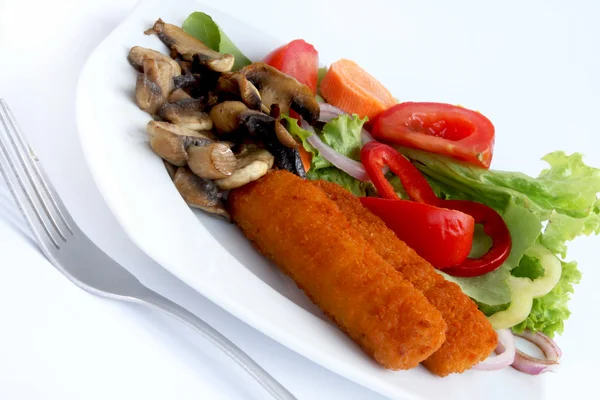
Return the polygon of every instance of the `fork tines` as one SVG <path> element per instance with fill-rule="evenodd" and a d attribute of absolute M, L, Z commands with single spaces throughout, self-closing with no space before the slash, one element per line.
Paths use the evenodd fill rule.
<path fill-rule="evenodd" d="M 66 242 L 73 233 L 71 226 L 72 221 L 56 192 L 47 179 L 37 157 L 33 152 L 21 132 L 12 113 L 4 100 L 0 98 L 0 171 L 17 202 L 20 209 L 31 229 L 38 239 L 38 243 L 58 249 Z"/>

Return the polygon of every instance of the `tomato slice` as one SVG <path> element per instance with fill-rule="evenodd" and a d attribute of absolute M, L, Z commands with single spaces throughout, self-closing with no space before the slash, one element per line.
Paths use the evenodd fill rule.
<path fill-rule="evenodd" d="M 285 45 L 274 50 L 262 60 L 267 64 L 296 79 L 301 83 L 306 85 L 312 90 L 313 94 L 317 94 L 318 66 L 318 53 L 314 46 L 301 39 L 296 39 Z"/>
<path fill-rule="evenodd" d="M 495 128 L 488 118 L 478 112 L 450 104 L 427 102 L 405 102 L 393 106 L 379 115 L 372 125 L 371 133 L 374 138 L 386 142 L 424 150 L 434 153 L 446 155 L 456 159 L 486 168 L 490 166 L 492 160 L 495 134 Z"/>

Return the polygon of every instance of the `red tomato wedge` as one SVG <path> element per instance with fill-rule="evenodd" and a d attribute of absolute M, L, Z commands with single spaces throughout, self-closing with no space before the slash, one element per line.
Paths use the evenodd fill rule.
<path fill-rule="evenodd" d="M 490 120 L 480 113 L 458 106 L 443 103 L 423 102 L 404 102 L 396 105 L 386 110 L 377 117 L 372 126 L 371 133 L 374 138 L 384 142 L 420 149 L 434 153 L 446 155 L 465 162 L 486 168 L 490 166 L 492 160 L 495 134 L 495 129 Z"/>
<path fill-rule="evenodd" d="M 296 39 L 285 45 L 274 50 L 263 59 L 263 62 L 296 79 L 301 83 L 306 85 L 312 90 L 313 94 L 317 94 L 318 66 L 318 53 L 314 46 L 301 39 Z"/>

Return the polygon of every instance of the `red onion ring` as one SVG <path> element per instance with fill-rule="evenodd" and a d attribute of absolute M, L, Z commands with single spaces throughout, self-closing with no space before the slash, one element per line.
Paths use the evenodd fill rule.
<path fill-rule="evenodd" d="M 552 339 L 541 332 L 533 333 L 530 331 L 526 330 L 521 333 L 515 333 L 515 335 L 523 338 L 538 346 L 543 352 L 547 359 L 553 359 L 558 360 L 562 355 L 562 351 L 558 346 Z"/>
<path fill-rule="evenodd" d="M 337 117 L 341 115 L 347 114 L 346 112 L 330 104 L 326 103 L 319 103 L 320 109 L 320 114 L 319 121 L 326 123 L 332 119 Z"/>
<path fill-rule="evenodd" d="M 538 346 L 545 355 L 546 359 L 540 359 L 526 354 L 519 350 L 516 351 L 516 355 L 512 367 L 522 372 L 532 375 L 537 375 L 546 372 L 553 371 L 559 366 L 559 360 L 562 355 L 562 351 L 560 349 L 552 339 L 540 332 L 534 334 L 529 331 L 524 331 L 524 332 L 516 335 L 525 339 Z"/>
<path fill-rule="evenodd" d="M 498 356 L 493 356 L 474 366 L 473 369 L 485 371 L 492 371 L 505 368 L 511 365 L 515 361 L 516 347 L 514 337 L 509 329 L 497 330 L 498 338 L 498 343 L 495 351 Z"/>
<path fill-rule="evenodd" d="M 367 182 L 369 181 L 369 177 L 363 165 L 359 162 L 351 159 L 333 149 L 322 141 L 315 132 L 313 128 L 308 124 L 303 119 L 300 126 L 313 134 L 306 139 L 310 144 L 318 150 L 321 155 L 339 169 L 345 172 L 349 175 L 359 180 Z"/>
<path fill-rule="evenodd" d="M 344 111 L 330 104 L 326 103 L 319 103 L 320 107 L 320 114 L 319 121 L 326 123 L 332 119 L 342 115 L 349 114 Z M 363 145 L 369 142 L 375 140 L 365 128 L 361 128 L 361 141 Z"/>

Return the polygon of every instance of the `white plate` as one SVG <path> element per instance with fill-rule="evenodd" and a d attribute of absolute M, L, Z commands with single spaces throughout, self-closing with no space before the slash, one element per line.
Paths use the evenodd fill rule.
<path fill-rule="evenodd" d="M 183 281 L 231 313 L 267 335 L 314 361 L 352 380 L 393 398 L 420 399 L 488 399 L 521 398 L 534 399 L 543 397 L 543 377 L 531 377 L 509 369 L 492 373 L 469 371 L 464 374 L 440 379 L 420 367 L 410 371 L 396 372 L 384 370 L 368 358 L 355 344 L 324 318 L 294 285 L 253 249 L 235 227 L 190 210 L 179 196 L 158 157 L 153 154 L 147 143 L 145 129 L 149 116 L 138 108 L 133 99 L 136 74 L 126 60 L 128 49 L 138 45 L 167 51 L 156 37 L 142 34 L 158 17 L 180 25 L 189 13 L 198 10 L 208 12 L 249 58 L 259 59 L 280 42 L 245 22 L 242 15 L 227 15 L 191 0 L 174 3 L 160 0 L 142 0 L 130 15 L 91 55 L 80 77 L 77 102 L 78 127 L 85 155 L 97 184 L 114 215 L 134 242 L 151 257 Z M 401 99 L 442 101 L 459 103 L 483 110 L 494 122 L 499 133 L 494 166 L 535 173 L 541 166 L 535 161 L 546 152 L 558 147 L 568 150 L 598 148 L 598 141 L 581 119 L 557 118 L 560 112 L 573 113 L 579 111 L 593 113 L 590 102 L 581 101 L 578 106 L 557 104 L 558 95 L 597 100 L 598 81 L 585 83 L 589 72 L 565 53 L 570 43 L 561 41 L 562 30 L 552 20 L 562 16 L 546 13 L 535 25 L 544 34 L 556 33 L 547 40 L 542 40 L 541 34 L 526 36 L 530 17 L 538 14 L 533 8 L 514 14 L 507 8 L 475 9 L 477 19 L 463 13 L 480 3 L 453 3 L 452 7 L 409 1 L 396 14 L 402 13 L 402 24 L 392 24 L 394 16 L 380 12 L 383 23 L 365 22 L 367 28 L 352 38 L 362 50 L 357 52 L 347 43 L 332 43 L 333 34 L 341 26 L 332 21 L 330 34 L 311 39 L 318 49 L 341 49 L 349 54 L 329 54 L 321 50 L 321 62 L 344 56 L 355 59 L 378 77 Z M 568 127 L 570 136 L 568 144 L 559 134 Z M 572 80 L 567 84 L 556 76 L 561 72 Z M 532 55 L 536 37 L 539 41 L 538 56 Z M 373 17 L 373 10 L 366 10 L 365 20 Z M 326 24 L 319 24 L 319 32 L 327 32 Z M 335 12 L 323 6 L 323 14 Z"/>

